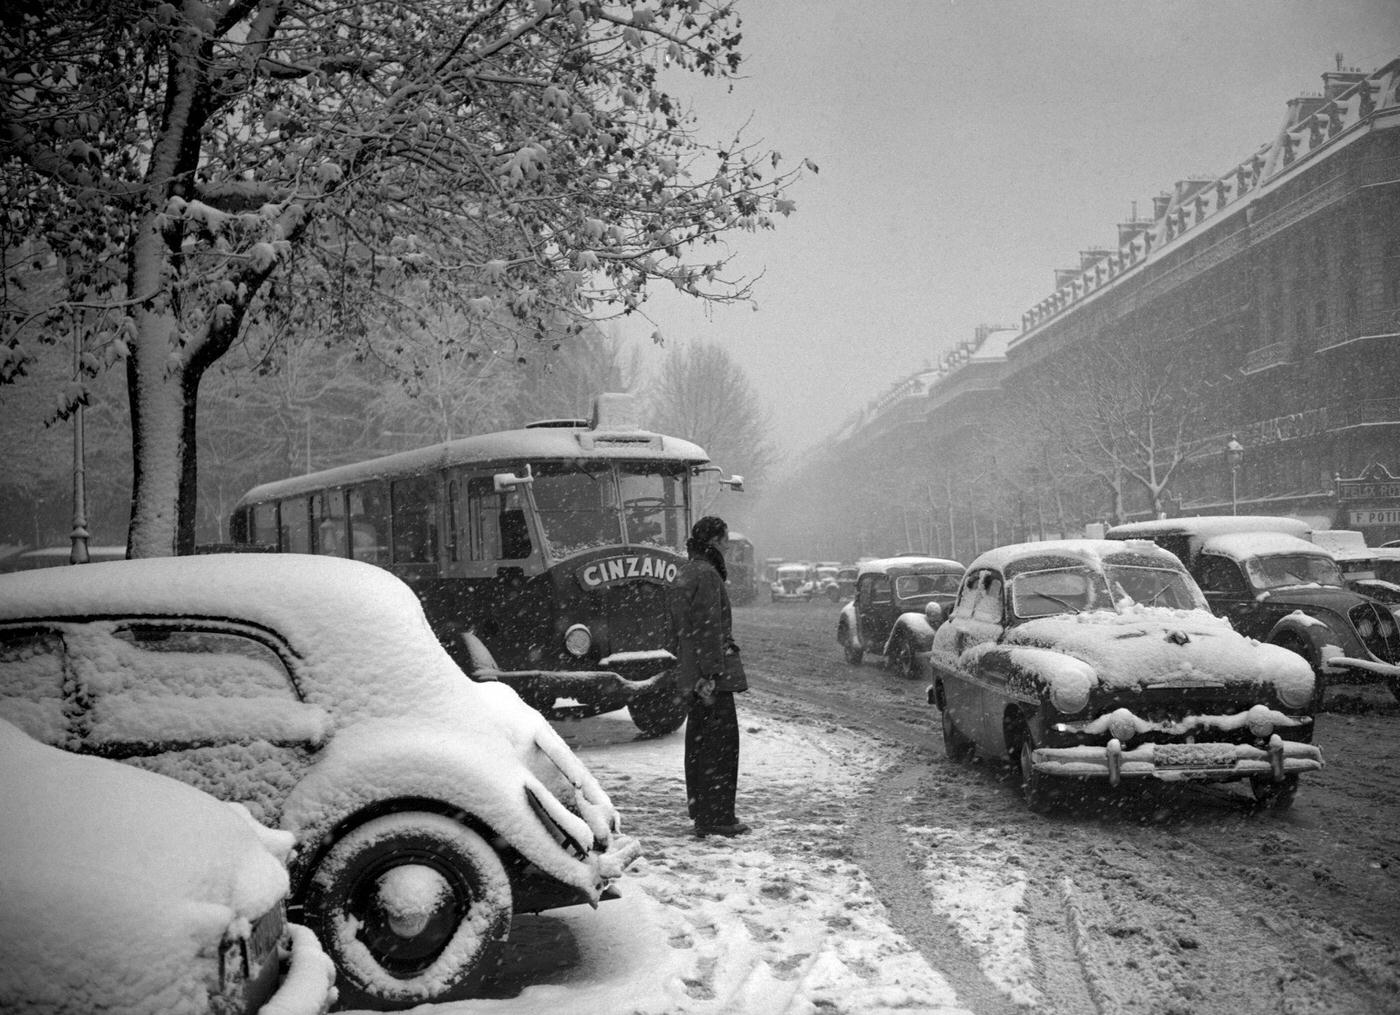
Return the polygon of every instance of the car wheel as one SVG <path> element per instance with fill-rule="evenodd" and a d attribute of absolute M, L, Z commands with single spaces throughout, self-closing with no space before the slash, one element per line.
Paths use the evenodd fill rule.
<path fill-rule="evenodd" d="M 507 873 L 495 850 L 477 833 L 445 815 L 422 812 L 386 814 L 355 828 L 333 845 L 312 877 L 303 906 L 304 920 L 317 934 L 337 968 L 341 1006 L 356 1008 L 393 1009 L 470 997 L 495 968 L 510 930 L 513 896 Z"/>
<path fill-rule="evenodd" d="M 972 741 L 957 729 L 945 704 L 940 710 L 943 739 L 946 757 L 954 761 L 966 761 L 972 756 L 974 746 Z"/>
<path fill-rule="evenodd" d="M 907 636 L 902 635 L 898 639 L 892 651 L 891 659 L 892 665 L 899 676 L 907 680 L 911 680 L 917 675 L 915 653 L 913 645 Z"/>
<path fill-rule="evenodd" d="M 1299 781 L 1298 774 L 1289 774 L 1280 782 L 1274 780 L 1272 776 L 1252 776 L 1250 780 L 1251 789 L 1256 802 L 1265 807 L 1282 810 L 1291 807 L 1297 792 Z"/>
<path fill-rule="evenodd" d="M 1317 662 L 1313 657 L 1308 645 L 1296 636 L 1284 636 L 1276 643 L 1281 647 L 1301 656 L 1313 667 L 1315 686 L 1313 699 L 1315 712 L 1322 712 L 1324 696 L 1327 685 L 1326 675 L 1319 670 Z"/>
<path fill-rule="evenodd" d="M 1028 730 L 1023 730 L 1019 750 L 1019 761 L 1022 795 L 1028 807 L 1033 813 L 1042 814 L 1048 812 L 1052 805 L 1049 778 L 1034 769 L 1032 762 L 1034 746 L 1033 739 Z"/>
<path fill-rule="evenodd" d="M 634 698 L 628 704 L 629 713 L 638 730 L 647 738 L 659 737 L 675 731 L 685 723 L 686 709 L 683 702 L 678 699 L 673 688 L 668 684 L 654 692 Z"/>

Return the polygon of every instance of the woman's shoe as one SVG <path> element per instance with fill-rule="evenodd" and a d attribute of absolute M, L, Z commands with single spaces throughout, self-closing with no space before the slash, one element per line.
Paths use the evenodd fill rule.
<path fill-rule="evenodd" d="M 733 837 L 747 833 L 750 829 L 749 825 L 739 821 L 730 824 L 716 825 L 702 825 L 697 823 L 695 827 L 695 834 L 699 837 L 705 837 L 711 835 L 716 835 L 728 837 Z"/>

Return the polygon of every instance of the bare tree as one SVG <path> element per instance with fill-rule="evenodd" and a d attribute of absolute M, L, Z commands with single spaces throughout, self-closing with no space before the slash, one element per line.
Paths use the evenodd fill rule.
<path fill-rule="evenodd" d="M 1186 365 L 1171 347 L 1150 344 L 1134 332 L 1101 334 L 1066 352 L 1054 366 L 1034 374 L 1016 396 L 1020 407 L 1018 428 L 1026 437 L 1020 449 L 1025 474 L 1038 478 L 1056 493 L 1053 509 L 1063 529 L 1065 492 L 1082 488 L 1086 479 L 1102 484 L 1108 496 L 1110 519 L 1123 520 L 1128 492 L 1137 489 L 1155 517 L 1163 513 L 1166 495 L 1179 467 L 1199 448 L 1199 422 L 1203 406 Z"/>
<path fill-rule="evenodd" d="M 5 304 L 0 344 L 0 383 L 21 377 L 30 342 L 52 342 L 65 311 L 79 304 L 107 317 L 85 337 L 87 370 L 118 363 L 126 370 L 133 445 L 131 553 L 145 557 L 187 551 L 195 538 L 197 394 L 204 375 L 272 304 L 295 308 L 304 323 L 331 322 L 335 341 L 372 343 L 391 320 L 415 320 L 420 305 L 400 296 L 407 281 L 486 319 L 503 312 L 550 335 L 594 313 L 636 311 L 650 282 L 662 281 L 700 299 L 745 299 L 749 281 L 726 277 L 724 248 L 712 242 L 729 231 L 765 229 L 794 208 L 785 191 L 796 172 L 737 137 L 717 146 L 697 137 L 695 122 L 659 84 L 663 67 L 722 77 L 737 71 L 740 35 L 732 4 L 713 0 L 356 0 L 327 6 L 307 0 L 193 0 L 171 5 L 137 0 L 10 0 L 0 14 L 4 85 L 0 90 L 0 246 L 42 240 L 70 267 L 66 298 L 36 317 Z"/>
<path fill-rule="evenodd" d="M 778 460 L 778 451 L 770 438 L 771 420 L 742 369 L 720 345 L 704 342 L 677 346 L 667 355 L 649 392 L 649 418 L 654 429 L 697 442 L 724 470 L 735 472 L 760 485 Z"/>

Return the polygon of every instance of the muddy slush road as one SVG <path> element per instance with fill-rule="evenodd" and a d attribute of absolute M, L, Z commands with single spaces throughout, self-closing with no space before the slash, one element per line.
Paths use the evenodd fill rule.
<path fill-rule="evenodd" d="M 989 841 L 1024 872 L 1037 1011 L 1056 1013 L 1337 1013 L 1400 1012 L 1400 706 L 1383 689 L 1331 689 L 1316 733 L 1327 767 L 1305 779 L 1291 810 L 1257 808 L 1245 784 L 1162 784 L 1086 790 L 1046 817 L 1028 812 L 1010 769 L 996 761 L 950 762 L 944 755 L 936 710 L 925 703 L 925 684 L 903 680 L 870 655 L 859 667 L 846 664 L 835 638 L 836 606 L 813 604 L 762 604 L 735 609 L 735 629 L 752 685 L 740 706 L 810 721 L 819 718 L 848 727 L 889 750 L 890 764 L 852 819 L 851 856 L 874 882 L 895 926 L 948 978 L 965 1004 L 980 1015 L 1025 1011 L 986 980 L 972 952 L 929 902 L 920 853 L 910 847 L 910 829 L 937 829 L 944 842 Z"/>

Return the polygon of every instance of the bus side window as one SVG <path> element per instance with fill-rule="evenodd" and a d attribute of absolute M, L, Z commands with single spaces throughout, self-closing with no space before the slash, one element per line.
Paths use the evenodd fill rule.
<path fill-rule="evenodd" d="M 277 514 L 277 504 L 274 500 L 254 505 L 252 509 L 252 534 L 251 542 L 258 544 L 279 547 L 279 528 Z"/>
<path fill-rule="evenodd" d="M 467 515 L 469 531 L 469 550 L 467 556 L 474 561 L 521 560 L 531 556 L 534 549 L 520 495 L 514 491 L 498 493 L 490 476 L 470 478 L 467 483 Z"/>
<path fill-rule="evenodd" d="M 389 563 L 385 540 L 387 529 L 387 513 L 382 483 L 370 483 L 349 490 L 349 501 L 351 556 L 356 560 L 381 565 Z"/>
<path fill-rule="evenodd" d="M 284 500 L 281 504 L 281 514 L 283 526 L 283 535 L 282 550 L 286 552 L 311 553 L 311 536 L 309 503 L 307 497 L 297 497 Z"/>
<path fill-rule="evenodd" d="M 312 500 L 313 514 L 317 521 L 316 528 L 316 553 L 324 555 L 347 556 L 345 494 L 342 489 L 334 489 L 327 492 L 314 495 Z"/>
<path fill-rule="evenodd" d="M 393 481 L 391 485 L 391 507 L 393 523 L 393 560 L 397 563 L 437 563 L 437 477 L 429 475 Z"/>

